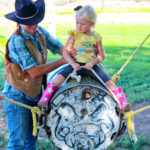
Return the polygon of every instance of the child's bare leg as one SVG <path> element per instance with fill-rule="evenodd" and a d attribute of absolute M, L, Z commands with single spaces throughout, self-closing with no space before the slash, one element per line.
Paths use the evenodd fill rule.
<path fill-rule="evenodd" d="M 49 82 L 40 100 L 38 103 L 38 105 L 39 107 L 48 108 L 48 103 L 54 93 L 59 85 L 61 85 L 61 83 L 66 79 L 61 75 L 60 74 L 56 75 L 56 77 L 51 81 L 53 82 Z"/>
<path fill-rule="evenodd" d="M 110 80 L 106 82 L 106 84 L 108 87 L 113 93 L 113 94 L 117 96 L 118 100 L 119 100 L 123 111 L 129 111 L 132 107 L 132 105 L 127 103 L 127 100 L 121 87 L 117 88 L 117 87 L 112 80 Z"/>
<path fill-rule="evenodd" d="M 52 81 L 52 84 L 56 86 L 60 86 L 65 80 L 65 79 L 62 75 L 58 74 Z"/>
<path fill-rule="evenodd" d="M 108 80 L 106 83 L 106 84 L 110 90 L 117 90 L 117 87 L 112 80 Z"/>

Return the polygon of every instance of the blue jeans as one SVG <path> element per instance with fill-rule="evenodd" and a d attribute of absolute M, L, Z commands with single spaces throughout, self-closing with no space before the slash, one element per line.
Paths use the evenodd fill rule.
<path fill-rule="evenodd" d="M 7 119 L 9 136 L 9 141 L 8 145 L 7 150 L 36 150 L 36 144 L 37 136 L 35 137 L 32 135 L 33 127 L 32 115 L 31 110 L 25 108 L 15 104 L 8 102 L 4 101 L 4 105 Z M 16 93 L 11 93 L 3 93 L 4 97 L 10 99 L 23 103 L 30 106 L 36 106 L 37 104 L 37 102 L 33 102 L 26 99 L 22 96 Z"/>

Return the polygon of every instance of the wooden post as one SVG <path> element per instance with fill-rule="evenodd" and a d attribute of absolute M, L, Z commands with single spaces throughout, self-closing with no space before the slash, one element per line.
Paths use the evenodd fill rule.
<path fill-rule="evenodd" d="M 55 14 L 55 9 L 54 0 L 47 0 L 46 3 L 47 9 L 47 13 L 48 17 L 47 15 L 48 30 L 51 35 L 56 38 L 56 29 Z"/>
<path fill-rule="evenodd" d="M 16 23 L 12 21 L 7 19 L 6 24 L 6 29 L 7 27 L 6 32 L 6 37 L 8 38 L 12 35 L 13 31 L 13 26 L 17 25 L 16 24 Z M 9 13 L 15 10 L 15 0 L 11 0 L 13 1 L 8 1 L 7 4 L 7 8 L 8 6 L 7 11 L 5 14 Z"/>

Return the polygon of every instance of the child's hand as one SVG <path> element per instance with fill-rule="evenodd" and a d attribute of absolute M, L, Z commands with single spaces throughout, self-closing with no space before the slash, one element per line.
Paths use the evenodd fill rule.
<path fill-rule="evenodd" d="M 72 64 L 73 69 L 76 71 L 80 70 L 81 68 L 81 66 L 77 63 L 73 63 L 75 64 Z"/>
<path fill-rule="evenodd" d="M 4 98 L 1 94 L 0 96 L 0 100 L 4 99 Z"/>
<path fill-rule="evenodd" d="M 72 48 L 70 54 L 72 57 L 77 55 L 77 50 L 74 48 Z"/>
<path fill-rule="evenodd" d="M 92 69 L 94 64 L 91 62 L 89 62 L 85 64 L 84 68 L 88 70 L 91 70 Z"/>

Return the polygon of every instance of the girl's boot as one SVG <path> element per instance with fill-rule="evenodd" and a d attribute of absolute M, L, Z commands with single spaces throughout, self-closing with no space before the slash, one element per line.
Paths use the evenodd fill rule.
<path fill-rule="evenodd" d="M 48 103 L 55 91 L 56 91 L 57 87 L 58 86 L 53 85 L 52 83 L 48 83 L 48 84 L 39 102 L 38 101 L 38 106 L 44 108 L 48 109 L 46 108 L 48 108 Z"/>
<path fill-rule="evenodd" d="M 118 100 L 119 99 L 122 109 L 124 112 L 129 111 L 132 107 L 132 105 L 128 103 L 127 104 L 127 100 L 121 87 L 120 87 L 116 90 L 112 90 L 113 93 L 116 97 L 117 95 Z"/>

